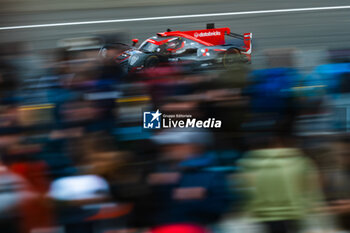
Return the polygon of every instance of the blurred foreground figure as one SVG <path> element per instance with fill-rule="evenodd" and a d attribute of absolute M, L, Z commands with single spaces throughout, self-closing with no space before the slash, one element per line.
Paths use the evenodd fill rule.
<path fill-rule="evenodd" d="M 75 176 L 69 176 L 58 179 L 53 182 L 51 188 L 49 195 L 56 203 L 61 225 L 65 225 L 65 233 L 93 233 L 93 224 L 85 220 L 96 214 L 96 210 L 86 210 L 86 205 L 102 203 L 108 198 L 108 192 L 109 190 L 107 182 L 101 177 L 94 175 L 79 175 Z"/>
<path fill-rule="evenodd" d="M 316 169 L 310 160 L 304 156 L 302 151 L 292 146 L 291 138 L 283 137 L 273 137 L 271 141 L 268 141 L 265 147 L 261 149 L 256 149 L 248 152 L 245 157 L 240 163 L 245 172 L 243 176 L 246 180 L 250 191 L 248 198 L 248 210 L 256 219 L 265 225 L 269 233 L 283 233 L 292 232 L 294 233 L 298 231 L 299 220 L 303 219 L 309 210 L 316 207 L 316 200 L 321 200 L 321 193 L 319 189 Z M 265 138 L 272 138 L 265 135 Z"/>
<path fill-rule="evenodd" d="M 336 143 L 332 151 L 332 159 L 335 159 L 335 163 L 331 161 L 327 164 L 329 167 L 325 173 L 324 171 L 324 176 L 325 190 L 329 204 L 328 210 L 336 216 L 339 227 L 346 232 L 350 232 L 350 188 L 349 184 L 350 176 L 350 168 L 349 139 L 347 134 L 341 141 Z"/>
<path fill-rule="evenodd" d="M 23 178 L 12 172 L 4 165 L 0 162 L 0 233 L 16 233 L 20 232 L 23 218 L 21 211 L 23 205 L 28 201 L 33 198 L 32 194 L 29 190 L 28 184 Z"/>
<path fill-rule="evenodd" d="M 178 130 L 168 130 L 154 137 L 154 141 L 161 146 L 160 160 L 155 172 L 148 175 L 148 182 L 152 189 L 155 200 L 154 207 L 152 211 L 152 228 L 151 232 L 156 233 L 168 232 L 187 233 L 207 232 L 205 226 L 216 222 L 225 211 L 228 204 L 228 195 L 225 176 L 221 173 L 208 171 L 207 168 L 214 165 L 214 158 L 205 154 L 205 146 L 210 144 L 212 139 L 207 132 L 195 131 L 186 132 Z"/>

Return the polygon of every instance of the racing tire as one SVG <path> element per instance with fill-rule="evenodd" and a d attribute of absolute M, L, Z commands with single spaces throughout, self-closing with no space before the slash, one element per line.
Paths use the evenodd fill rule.
<path fill-rule="evenodd" d="M 144 63 L 144 67 L 146 68 L 155 67 L 159 64 L 159 58 L 156 56 L 150 56 L 148 57 L 147 57 Z"/>
<path fill-rule="evenodd" d="M 223 64 L 225 68 L 229 68 L 233 65 L 239 63 L 243 62 L 242 61 L 240 50 L 236 48 L 229 48 L 225 53 L 223 56 Z"/>

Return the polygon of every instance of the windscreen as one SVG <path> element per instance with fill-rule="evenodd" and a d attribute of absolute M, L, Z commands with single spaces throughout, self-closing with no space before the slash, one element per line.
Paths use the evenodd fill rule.
<path fill-rule="evenodd" d="M 156 49 L 160 46 L 151 43 L 149 42 L 144 42 L 140 47 L 139 49 L 144 52 L 156 52 Z"/>

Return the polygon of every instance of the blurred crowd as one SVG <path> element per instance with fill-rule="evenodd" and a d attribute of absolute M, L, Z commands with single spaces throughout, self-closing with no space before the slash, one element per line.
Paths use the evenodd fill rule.
<path fill-rule="evenodd" d="M 350 105 L 350 63 L 342 53 L 327 64 L 319 64 L 310 72 L 302 72 L 289 61 L 288 54 L 266 53 L 266 68 L 253 70 L 251 65 L 237 63 L 226 69 L 194 70 L 189 66 L 165 64 L 135 73 L 126 73 L 113 59 L 121 51 L 111 50 L 102 59 L 95 50 L 68 51 L 64 49 L 35 52 L 20 44 L 2 46 L 0 53 L 0 233 L 7 233 L 108 233 L 137 232 L 165 233 L 254 232 L 254 226 L 259 226 L 258 232 L 280 233 L 295 232 L 350 232 L 350 143 L 349 136 L 350 120 L 347 113 Z M 190 114 L 199 119 L 214 117 L 223 121 L 221 129 L 181 129 L 143 130 L 142 112 L 157 109 L 164 114 Z"/>

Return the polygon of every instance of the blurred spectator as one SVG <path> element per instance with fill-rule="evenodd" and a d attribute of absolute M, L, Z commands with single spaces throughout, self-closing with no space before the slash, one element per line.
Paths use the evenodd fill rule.
<path fill-rule="evenodd" d="M 245 148 L 242 140 L 243 132 L 242 124 L 248 119 L 249 109 L 249 96 L 245 95 L 245 90 L 250 84 L 247 78 L 249 68 L 243 65 L 237 64 L 222 72 L 217 76 L 215 76 L 198 84 L 201 93 L 203 93 L 203 99 L 201 102 L 200 107 L 201 111 L 205 113 L 205 118 L 214 118 L 219 119 L 225 122 L 220 130 L 214 132 L 215 136 L 215 150 L 227 150 L 234 149 L 242 152 Z"/>
<path fill-rule="evenodd" d="M 16 69 L 9 62 L 4 59 L 0 57 L 0 100 L 1 104 L 13 104 L 17 102 L 18 100 L 18 96 L 16 96 L 16 91 L 19 86 L 19 84 L 15 71 Z"/>
<path fill-rule="evenodd" d="M 334 163 L 329 163 L 328 168 L 324 173 L 325 192 L 330 205 L 328 209 L 329 210 L 336 215 L 338 223 L 343 230 L 348 231 L 350 230 L 350 187 L 348 184 L 350 177 L 350 163 L 349 144 L 349 140 L 346 135 L 342 141 L 335 143 L 332 151 L 331 156 L 335 156 Z"/>
<path fill-rule="evenodd" d="M 299 221 L 303 219 L 309 211 L 316 207 L 319 201 L 322 201 L 317 171 L 315 167 L 309 159 L 305 157 L 302 151 L 297 148 L 290 137 L 274 137 L 263 135 L 267 142 L 265 147 L 247 152 L 245 156 L 240 162 L 244 172 L 243 175 L 247 183 L 248 193 L 248 205 L 247 209 L 257 220 L 262 222 L 270 233 L 281 233 L 294 232 L 298 231 Z"/>
<path fill-rule="evenodd" d="M 153 204 L 152 208 L 148 209 L 147 216 L 138 216 L 138 220 L 143 220 L 148 219 L 150 224 L 154 227 L 152 232 L 162 232 L 161 228 L 165 225 L 169 225 L 169 231 L 175 224 L 180 228 L 187 228 L 183 224 L 198 224 L 204 227 L 209 224 L 215 223 L 226 210 L 229 202 L 229 195 L 225 175 L 219 172 L 215 172 L 207 171 L 206 168 L 215 165 L 215 159 L 205 153 L 206 147 L 213 142 L 209 132 L 195 131 L 188 132 L 179 130 L 167 130 L 154 137 L 154 141 L 161 147 L 159 161 L 155 170 L 147 177 L 147 182 L 151 187 L 153 199 Z M 195 232 L 205 232 L 204 228 L 202 231 L 192 231 Z M 184 230 L 183 232 L 189 232 Z"/>
<path fill-rule="evenodd" d="M 17 233 L 21 232 L 23 225 L 23 220 L 26 213 L 23 213 L 22 206 L 31 200 L 36 196 L 30 189 L 28 182 L 20 176 L 16 174 L 10 170 L 0 161 L 0 226 L 1 232 L 8 233 Z"/>

